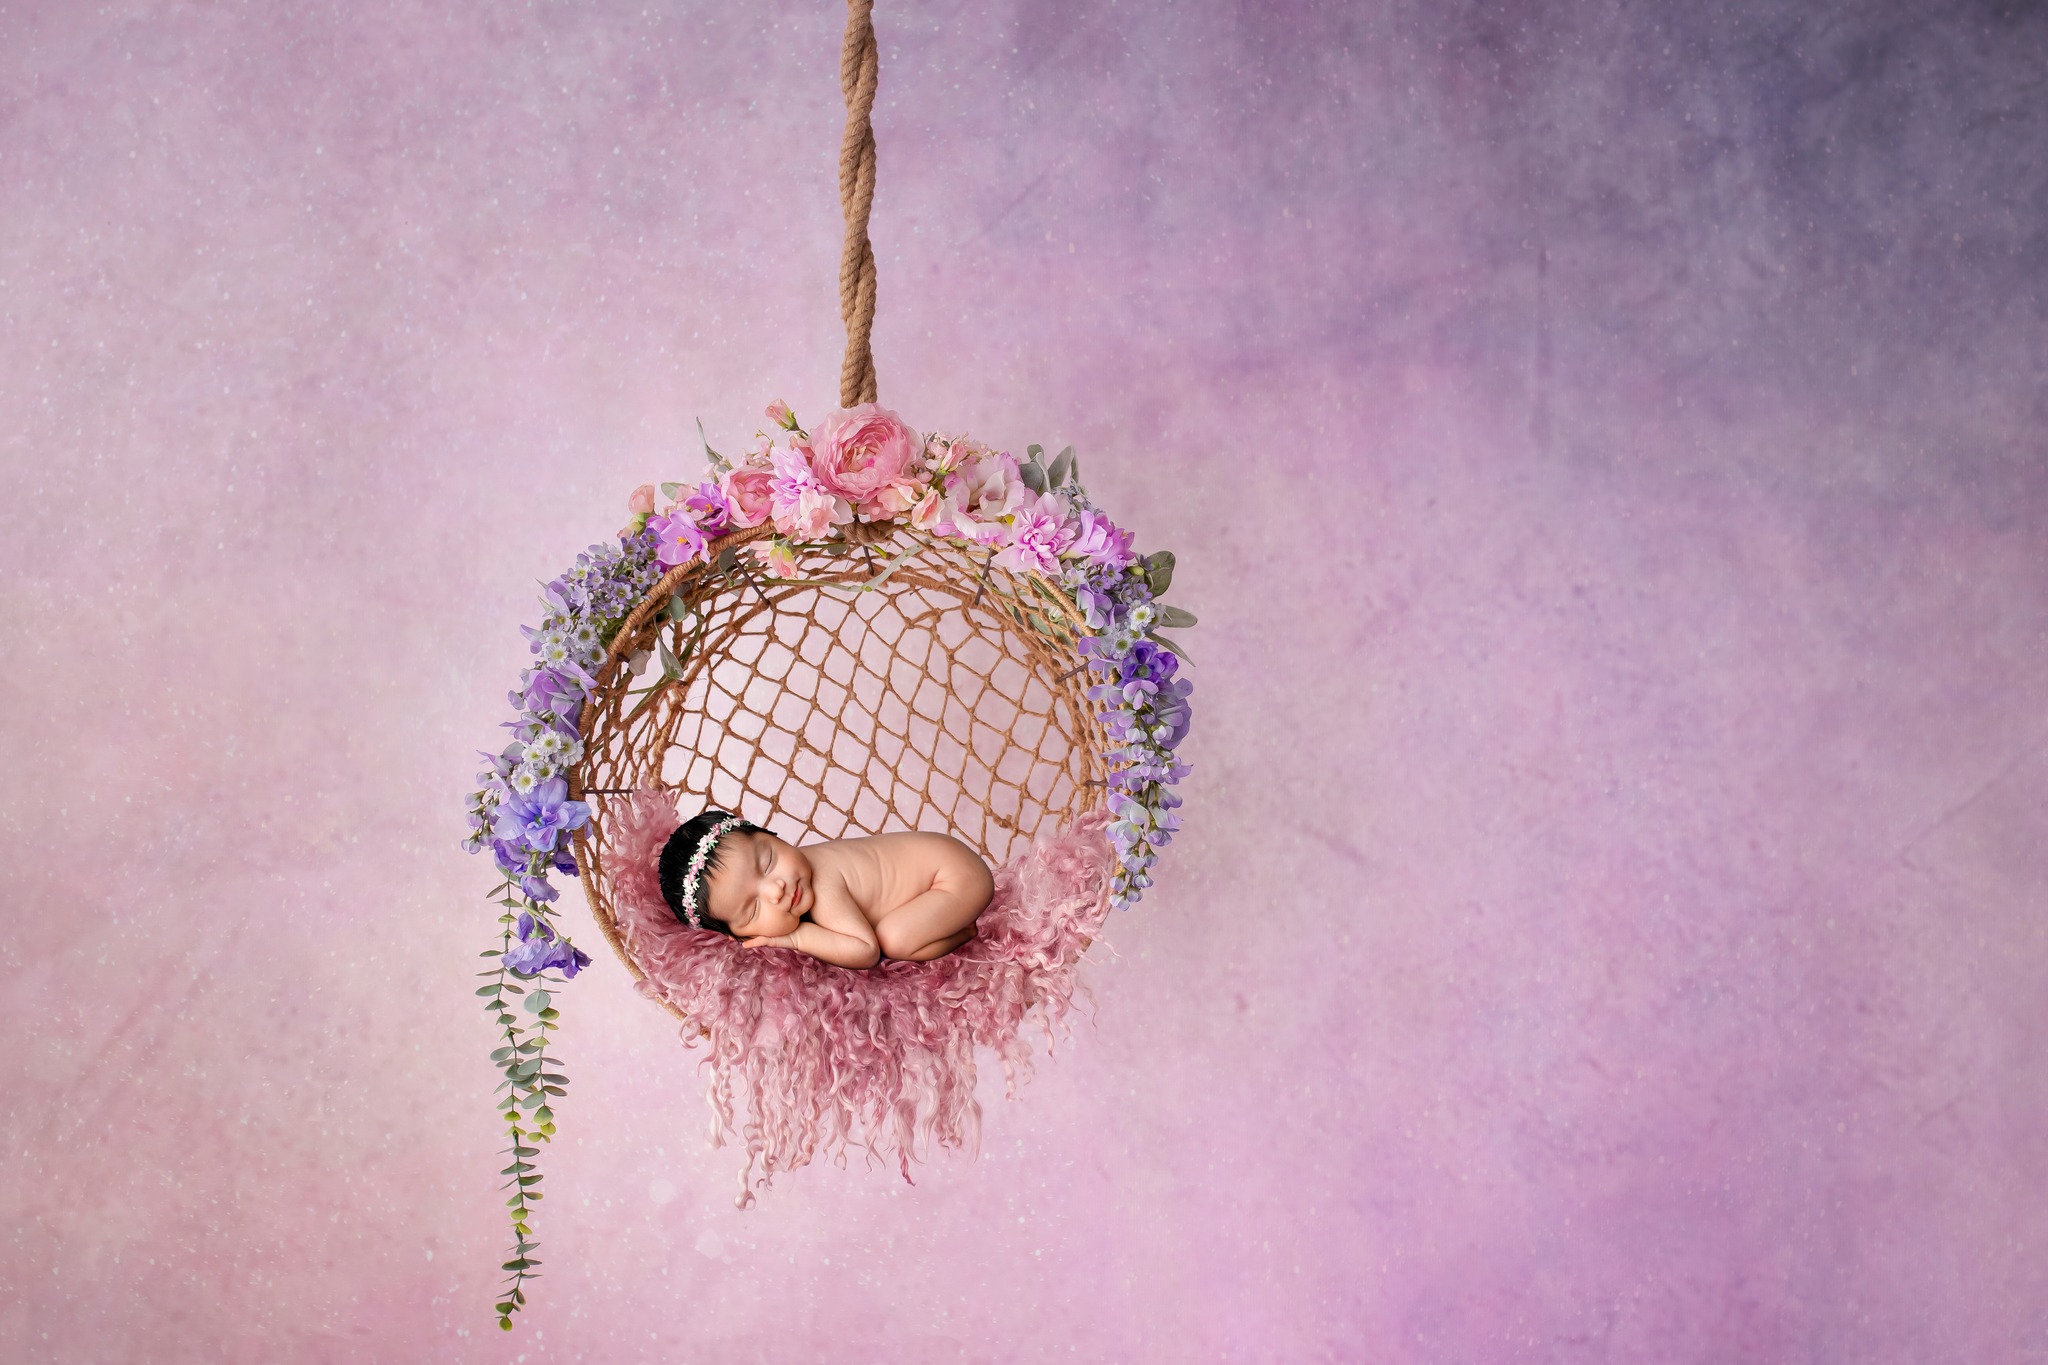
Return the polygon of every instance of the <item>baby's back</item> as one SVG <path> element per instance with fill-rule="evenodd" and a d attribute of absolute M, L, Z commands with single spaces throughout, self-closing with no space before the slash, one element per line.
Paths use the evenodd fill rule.
<path fill-rule="evenodd" d="M 820 890 L 841 889 L 872 925 L 891 912 L 934 889 L 956 889 L 969 894 L 979 894 L 985 902 L 992 875 L 987 865 L 971 847 L 947 835 L 924 832 L 899 832 L 825 842 L 803 848 L 824 884 L 828 878 L 836 887 L 821 886 Z"/>

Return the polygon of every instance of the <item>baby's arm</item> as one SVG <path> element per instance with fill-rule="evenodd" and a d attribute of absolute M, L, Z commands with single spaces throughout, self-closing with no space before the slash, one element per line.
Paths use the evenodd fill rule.
<path fill-rule="evenodd" d="M 882 954 L 873 927 L 841 886 L 821 877 L 814 886 L 815 901 L 808 921 L 800 924 L 790 935 L 745 939 L 743 947 L 774 946 L 791 948 L 837 966 L 852 969 L 868 969 L 877 965 Z"/>

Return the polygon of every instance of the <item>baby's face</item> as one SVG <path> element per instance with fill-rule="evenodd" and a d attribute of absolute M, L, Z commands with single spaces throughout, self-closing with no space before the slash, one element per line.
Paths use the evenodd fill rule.
<path fill-rule="evenodd" d="M 708 879 L 706 887 L 709 913 L 727 924 L 734 934 L 743 937 L 778 936 L 793 932 L 813 903 L 813 868 L 799 848 L 765 832 L 741 831 L 727 836 L 720 846 L 721 863 Z"/>

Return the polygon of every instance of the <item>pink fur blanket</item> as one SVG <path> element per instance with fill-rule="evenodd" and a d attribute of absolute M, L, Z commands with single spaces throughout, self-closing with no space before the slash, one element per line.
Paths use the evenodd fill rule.
<path fill-rule="evenodd" d="M 708 1041 L 713 1145 L 723 1145 L 739 1107 L 747 1110 L 739 1131 L 747 1152 L 738 1205 L 744 1209 L 777 1172 L 803 1167 L 819 1152 L 841 1155 L 849 1141 L 879 1155 L 895 1154 L 906 1181 L 919 1138 L 953 1148 L 978 1146 L 981 1107 L 975 1097 L 977 1044 L 997 1053 L 1013 1099 L 1020 1071 L 1030 1074 L 1030 1049 L 1019 1033 L 1034 1013 L 1046 1027 L 1048 1051 L 1077 991 L 1080 954 L 1105 921 L 1114 856 L 1105 832 L 1106 812 L 1085 815 L 996 870 L 993 901 L 977 920 L 977 938 L 945 957 L 922 963 L 889 960 L 866 972 L 839 968 L 791 950 L 744 950 L 731 938 L 678 923 L 660 895 L 656 871 L 660 850 L 681 820 L 670 792 L 636 791 L 608 832 L 605 868 L 613 888 L 621 939 L 645 977 L 638 990 L 683 1012 L 685 1045 Z"/>

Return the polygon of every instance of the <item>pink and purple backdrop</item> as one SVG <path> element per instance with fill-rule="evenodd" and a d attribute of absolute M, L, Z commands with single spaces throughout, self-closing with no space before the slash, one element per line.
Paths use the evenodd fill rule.
<path fill-rule="evenodd" d="M 487 1031 L 467 978 L 490 925 L 487 866 L 456 850 L 475 750 L 493 743 L 539 580 L 620 521 L 627 489 L 697 468 L 695 423 L 737 442 L 770 397 L 816 412 L 835 396 L 839 9 L 820 4 L 129 3 L 0 11 L 0 555 L 7 757 L 0 1341 L 20 1361 L 2021 1361 L 2048 1360 L 2048 846 L 2048 311 L 2048 14 L 2032 3 L 1340 3 L 883 4 L 876 343 L 883 398 L 915 423 L 1078 447 L 1101 502 L 1182 560 L 1175 598 L 1200 613 L 1187 833 L 1093 977 L 1098 1011 L 1010 1105 L 992 1076 L 980 1159 L 939 1156 L 911 1189 L 884 1167 L 803 1170 L 745 1214 L 731 1207 L 734 1152 L 710 1150 L 695 1059 L 607 957 L 566 994 L 562 1049 L 577 1079 L 550 1162 L 538 1301 L 509 1337 L 487 1312 L 503 1242 Z"/>

